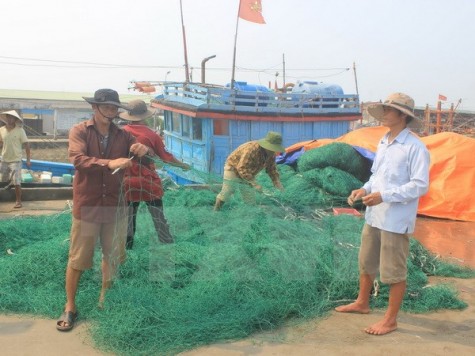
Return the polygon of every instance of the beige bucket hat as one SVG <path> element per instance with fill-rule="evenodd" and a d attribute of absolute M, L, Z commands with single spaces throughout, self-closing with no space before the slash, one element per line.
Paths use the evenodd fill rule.
<path fill-rule="evenodd" d="M 6 123 L 7 115 L 13 116 L 14 117 L 19 120 L 20 120 L 21 124 L 23 122 L 23 118 L 14 110 L 9 110 L 11 111 L 6 111 L 1 113 L 0 116 L 0 120 L 1 120 Z"/>
<path fill-rule="evenodd" d="M 414 100 L 409 96 L 403 93 L 394 93 L 389 95 L 386 100 L 382 103 L 373 103 L 367 106 L 367 110 L 370 115 L 379 121 L 383 120 L 384 110 L 384 106 L 391 107 L 396 109 L 407 115 L 413 119 L 406 126 L 410 128 L 417 129 L 422 127 L 422 120 L 416 117 L 414 113 Z"/>
<path fill-rule="evenodd" d="M 146 119 L 154 115 L 156 111 L 149 108 L 146 103 L 142 100 L 133 100 L 128 103 L 127 107 L 129 111 L 118 114 L 120 118 L 130 121 L 141 121 Z"/>
<path fill-rule="evenodd" d="M 265 149 L 275 152 L 284 152 L 285 148 L 282 144 L 282 135 L 276 132 L 271 131 L 269 132 L 268 132 L 265 138 L 258 140 L 258 144 Z"/>

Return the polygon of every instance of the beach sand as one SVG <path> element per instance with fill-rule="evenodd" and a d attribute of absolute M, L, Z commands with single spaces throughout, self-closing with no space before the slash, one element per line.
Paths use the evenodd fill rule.
<path fill-rule="evenodd" d="M 475 279 L 463 279 L 432 277 L 429 283 L 448 283 L 458 289 L 461 298 L 469 304 L 467 309 L 460 311 L 452 311 L 444 310 L 432 313 L 418 314 L 400 313 L 398 330 L 384 336 L 374 336 L 366 334 L 363 329 L 379 320 L 383 314 L 383 310 L 374 310 L 369 315 L 346 314 L 331 312 L 327 317 L 287 326 L 274 331 L 257 334 L 239 341 L 210 345 L 182 353 L 187 356 L 208 355 L 223 355 L 227 356 L 248 355 L 439 355 L 475 355 Z M 0 342 L 2 355 L 109 355 L 94 348 L 88 335 L 87 324 L 79 321 L 74 330 L 68 333 L 61 333 L 55 330 L 55 320 L 15 315 L 0 315 Z M 434 219 L 418 219 L 416 235 L 425 236 L 421 242 L 435 253 L 450 261 L 475 267 L 475 223 L 457 222 Z M 21 210 L 12 209 L 13 203 L 0 202 L 0 213 L 2 218 L 18 215 L 33 215 L 63 211 L 67 205 L 67 201 L 55 201 L 31 202 L 25 201 Z"/>

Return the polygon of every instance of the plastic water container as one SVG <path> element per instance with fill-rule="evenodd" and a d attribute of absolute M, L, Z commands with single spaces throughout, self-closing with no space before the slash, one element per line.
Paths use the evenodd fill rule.
<path fill-rule="evenodd" d="M 62 184 L 72 184 L 72 178 L 71 174 L 63 174 L 62 178 L 63 180 Z"/>
<path fill-rule="evenodd" d="M 63 177 L 55 176 L 53 176 L 51 180 L 53 184 L 62 184 L 63 182 Z"/>
<path fill-rule="evenodd" d="M 43 172 L 40 176 L 40 183 L 50 183 L 52 182 L 52 178 L 51 174 L 48 173 L 50 172 Z"/>
<path fill-rule="evenodd" d="M 33 176 L 28 172 L 24 173 L 22 173 L 22 182 L 25 183 L 29 183 L 33 182 Z"/>

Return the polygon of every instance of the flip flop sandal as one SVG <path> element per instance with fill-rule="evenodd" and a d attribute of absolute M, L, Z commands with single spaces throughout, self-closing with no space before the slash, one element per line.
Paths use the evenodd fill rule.
<path fill-rule="evenodd" d="M 78 312 L 77 312 L 68 311 L 63 313 L 57 321 L 57 323 L 56 327 L 58 331 L 62 331 L 63 332 L 72 330 L 78 317 Z M 67 325 L 62 325 L 65 324 Z"/>
<path fill-rule="evenodd" d="M 22 208 L 22 204 L 20 203 L 16 203 L 14 207 L 12 208 L 17 209 Z"/>

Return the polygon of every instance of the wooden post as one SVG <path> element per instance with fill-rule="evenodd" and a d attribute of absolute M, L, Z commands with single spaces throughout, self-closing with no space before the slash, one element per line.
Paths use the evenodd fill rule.
<path fill-rule="evenodd" d="M 454 104 L 452 103 L 449 111 L 447 125 L 447 131 L 452 131 L 453 129 L 454 110 Z"/>
<path fill-rule="evenodd" d="M 438 101 L 436 113 L 436 133 L 440 133 L 441 131 L 441 101 Z"/>

